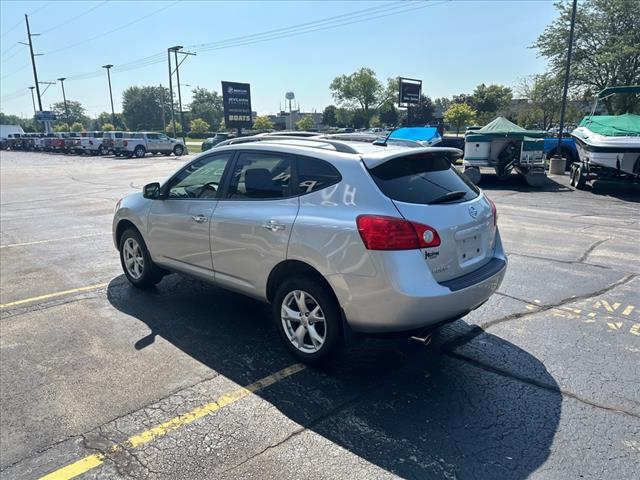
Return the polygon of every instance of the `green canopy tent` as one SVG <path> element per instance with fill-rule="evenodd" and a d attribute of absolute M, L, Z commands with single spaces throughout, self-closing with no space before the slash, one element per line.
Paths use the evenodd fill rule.
<path fill-rule="evenodd" d="M 464 138 L 467 140 L 472 141 L 478 141 L 473 138 L 476 135 L 506 138 L 516 138 L 521 140 L 525 137 L 536 138 L 543 138 L 547 135 L 544 131 L 527 130 L 517 125 L 505 118 L 500 116 L 495 119 L 485 126 L 478 130 L 475 130 Z"/>

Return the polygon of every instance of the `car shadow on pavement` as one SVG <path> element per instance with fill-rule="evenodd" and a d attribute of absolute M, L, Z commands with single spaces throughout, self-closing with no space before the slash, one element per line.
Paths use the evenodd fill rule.
<path fill-rule="evenodd" d="M 355 344 L 323 369 L 308 369 L 256 393 L 314 436 L 319 452 L 327 448 L 326 440 L 389 472 L 404 478 L 460 478 L 525 479 L 543 465 L 549 454 L 561 413 L 561 397 L 556 382 L 539 360 L 512 344 L 459 320 L 441 330 L 430 347 L 408 339 L 369 340 Z M 108 287 L 108 301 L 118 310 L 145 323 L 150 330 L 150 334 L 131 343 L 138 350 L 152 347 L 156 337 L 161 337 L 199 362 L 240 385 L 246 385 L 295 363 L 281 341 L 270 320 L 270 306 L 240 295 L 176 275 L 168 275 L 155 289 L 144 291 L 133 288 L 121 276 L 113 280 Z M 482 343 L 470 362 L 455 351 L 470 341 Z M 281 441 L 278 425 L 265 418 L 265 429 L 274 429 L 272 443 Z M 280 459 L 273 468 L 296 471 L 296 464 Z M 311 462 L 321 469 L 331 459 L 319 454 Z M 499 366 L 514 366 L 518 374 L 512 376 Z M 536 382 L 521 381 L 527 374 L 536 377 Z M 291 442 L 301 441 L 297 434 Z"/>

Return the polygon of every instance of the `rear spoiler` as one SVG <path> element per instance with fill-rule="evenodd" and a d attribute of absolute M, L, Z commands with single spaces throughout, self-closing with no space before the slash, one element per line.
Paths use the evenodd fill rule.
<path fill-rule="evenodd" d="M 391 160 L 402 157 L 424 154 L 441 154 L 447 158 L 452 163 L 463 157 L 463 151 L 459 149 L 451 147 L 423 147 L 421 148 L 415 148 L 396 150 L 392 152 L 384 152 L 385 154 L 376 153 L 374 154 L 363 154 L 362 158 L 367 168 L 371 169 L 383 164 Z"/>

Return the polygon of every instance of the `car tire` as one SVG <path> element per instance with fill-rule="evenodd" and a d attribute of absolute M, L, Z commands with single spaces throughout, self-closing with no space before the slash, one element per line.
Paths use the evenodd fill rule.
<path fill-rule="evenodd" d="M 575 185 L 576 189 L 581 190 L 585 190 L 586 186 L 587 179 L 587 175 L 585 171 L 585 169 L 583 165 L 579 165 L 576 170 L 575 177 Z"/>
<path fill-rule="evenodd" d="M 329 287 L 318 280 L 305 276 L 295 276 L 286 280 L 277 290 L 272 303 L 272 315 L 277 329 L 283 341 L 292 354 L 301 362 L 312 365 L 319 365 L 330 359 L 343 345 L 342 322 L 339 304 Z"/>
<path fill-rule="evenodd" d="M 182 156 L 184 152 L 184 147 L 181 145 L 176 145 L 173 150 L 174 155 L 177 156 Z"/>
<path fill-rule="evenodd" d="M 101 156 L 104 155 L 104 149 L 102 145 L 100 145 L 97 150 L 97 155 Z"/>
<path fill-rule="evenodd" d="M 135 147 L 134 152 L 133 152 L 137 159 L 138 158 L 142 158 L 145 156 L 146 152 L 145 146 L 139 145 Z"/>
<path fill-rule="evenodd" d="M 148 288 L 157 284 L 163 278 L 163 271 L 155 265 L 151 258 L 145 243 L 138 231 L 132 228 L 128 228 L 122 235 L 119 244 L 119 248 L 121 264 L 126 277 L 132 285 L 138 288 Z"/>

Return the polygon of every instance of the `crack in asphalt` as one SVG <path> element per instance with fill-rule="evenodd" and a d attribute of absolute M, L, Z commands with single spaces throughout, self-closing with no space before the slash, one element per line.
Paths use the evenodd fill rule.
<path fill-rule="evenodd" d="M 617 407 L 613 407 L 605 404 L 598 403 L 580 396 L 570 391 L 559 388 L 544 382 L 508 371 L 477 360 L 462 354 L 457 353 L 453 351 L 445 351 L 444 354 L 451 357 L 474 365 L 484 370 L 534 386 L 554 393 L 558 393 L 567 396 L 587 405 L 597 408 L 624 414 L 640 419 L 640 414 L 632 411 Z"/>
<path fill-rule="evenodd" d="M 606 238 L 595 242 L 585 250 L 582 255 L 581 255 L 577 261 L 577 263 L 581 263 L 585 261 L 590 254 L 598 247 L 604 243 L 610 240 L 610 238 Z"/>

